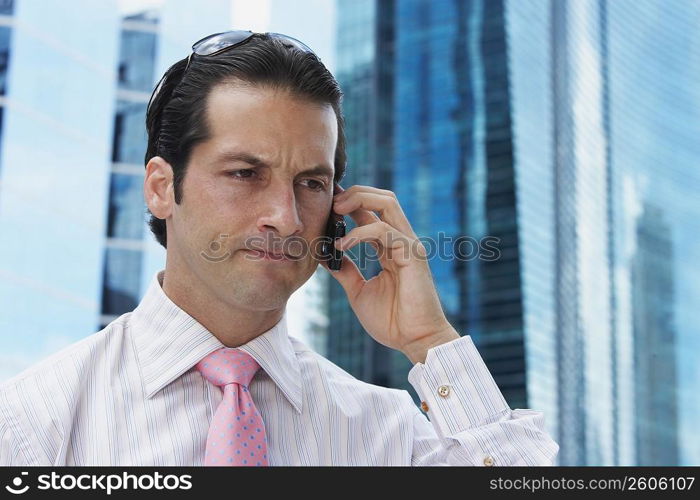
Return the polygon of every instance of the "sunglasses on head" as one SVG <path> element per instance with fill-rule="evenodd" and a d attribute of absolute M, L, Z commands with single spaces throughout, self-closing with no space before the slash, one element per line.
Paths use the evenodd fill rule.
<path fill-rule="evenodd" d="M 219 54 L 237 46 L 239 46 L 250 40 L 253 36 L 257 34 L 249 30 L 236 30 L 210 35 L 194 43 L 185 70 L 186 71 L 195 56 L 211 56 Z M 303 52 L 314 53 L 311 49 L 302 42 L 290 36 L 279 33 L 267 32 L 266 35 L 281 40 L 287 47 L 297 49 Z"/>
<path fill-rule="evenodd" d="M 210 35 L 203 38 L 193 44 L 191 52 L 188 57 L 187 63 L 180 79 L 182 79 L 195 57 L 206 56 L 212 56 L 220 54 L 235 47 L 242 45 L 261 33 L 256 33 L 249 30 L 232 30 L 234 31 L 223 32 Z M 272 38 L 281 40 L 286 47 L 299 50 L 306 53 L 315 53 L 306 44 L 290 36 L 279 33 L 271 32 L 263 33 Z M 165 80 L 165 75 L 163 75 L 150 98 L 148 108 L 150 109 L 151 103 L 155 95 L 157 95 Z"/>

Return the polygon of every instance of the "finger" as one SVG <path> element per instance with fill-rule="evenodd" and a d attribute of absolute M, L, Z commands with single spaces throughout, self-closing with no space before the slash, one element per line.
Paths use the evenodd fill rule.
<path fill-rule="evenodd" d="M 347 214 L 355 221 L 358 226 L 369 224 L 380 221 L 380 219 L 374 212 L 362 209 L 358 209 L 354 211 Z"/>
<path fill-rule="evenodd" d="M 372 224 L 377 222 L 381 222 L 378 216 L 373 212 L 362 209 L 358 209 L 350 213 L 349 215 L 356 223 L 356 227 Z M 379 245 L 374 241 L 367 241 L 374 249 L 378 253 L 380 250 Z"/>
<path fill-rule="evenodd" d="M 374 212 L 362 209 L 358 209 L 348 214 L 358 225 L 363 225 L 372 223 L 381 220 Z M 349 190 L 346 190 L 336 183 L 334 187 L 334 200 L 345 198 Z M 355 185 L 348 189 L 356 190 L 358 188 L 368 188 L 379 191 L 389 191 L 383 190 L 379 190 L 370 186 L 365 186 Z"/>
<path fill-rule="evenodd" d="M 391 196 L 363 191 L 355 191 L 334 202 L 334 211 L 339 214 L 349 214 L 360 209 L 377 212 L 379 219 L 387 223 L 398 230 L 413 237 L 417 237 L 411 227 L 396 198 Z"/>
<path fill-rule="evenodd" d="M 343 195 L 337 197 L 341 199 L 345 197 L 349 194 L 356 192 L 365 192 L 395 197 L 394 192 L 389 190 L 378 188 L 373 186 L 363 185 L 356 184 L 351 186 L 347 190 L 342 188 L 337 193 Z"/>
<path fill-rule="evenodd" d="M 335 245 L 338 249 L 347 251 L 361 242 L 367 242 L 373 244 L 380 257 L 380 261 L 385 262 L 392 259 L 396 260 L 398 264 L 402 264 L 410 258 L 411 246 L 412 239 L 395 229 L 387 223 L 382 220 L 372 224 L 354 227 L 346 236 L 336 241 Z"/>

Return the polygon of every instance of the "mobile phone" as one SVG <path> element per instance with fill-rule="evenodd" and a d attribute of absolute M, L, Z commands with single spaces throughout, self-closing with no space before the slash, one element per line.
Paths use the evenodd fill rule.
<path fill-rule="evenodd" d="M 335 240 L 346 235 L 346 224 L 343 216 L 336 213 L 331 209 L 327 223 L 325 237 L 322 246 L 322 250 L 323 258 L 328 261 L 328 268 L 335 271 L 340 270 L 342 263 L 343 251 L 336 248 L 334 245 Z M 334 194 L 338 192 L 338 188 L 334 188 Z"/>

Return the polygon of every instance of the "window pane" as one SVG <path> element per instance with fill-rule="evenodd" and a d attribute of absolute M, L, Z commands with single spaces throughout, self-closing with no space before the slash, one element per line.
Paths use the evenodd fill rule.
<path fill-rule="evenodd" d="M 138 240 L 142 238 L 146 209 L 143 197 L 143 177 L 135 175 L 117 174 L 112 174 L 111 178 L 107 236 L 113 238 L 134 239 Z"/>
<path fill-rule="evenodd" d="M 6 87 L 7 73 L 9 58 L 11 31 L 10 27 L 0 26 L 0 95 L 5 95 L 7 90 Z"/>
<path fill-rule="evenodd" d="M 120 315 L 133 310 L 137 306 L 140 286 L 140 281 L 142 257 L 142 252 L 138 250 L 131 250 L 107 248 L 105 261 L 102 304 L 102 314 Z"/>
<path fill-rule="evenodd" d="M 124 89 L 137 91 L 152 92 L 156 41 L 155 33 L 149 33 L 137 31 L 126 30 L 122 32 L 119 67 L 119 87 Z"/>
<path fill-rule="evenodd" d="M 0 0 L 0 14 L 5 15 L 12 15 L 14 10 L 14 0 Z"/>
<path fill-rule="evenodd" d="M 145 124 L 146 103 L 118 101 L 115 119 L 113 151 L 113 161 L 122 163 L 143 164 L 147 142 Z"/>

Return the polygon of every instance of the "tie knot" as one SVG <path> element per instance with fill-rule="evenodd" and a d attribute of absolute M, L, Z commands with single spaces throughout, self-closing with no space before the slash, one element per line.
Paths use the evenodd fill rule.
<path fill-rule="evenodd" d="M 208 381 L 218 386 L 224 386 L 232 383 L 236 383 L 247 387 L 260 366 L 253 357 L 240 349 L 224 347 L 212 352 L 197 363 L 196 367 Z"/>

